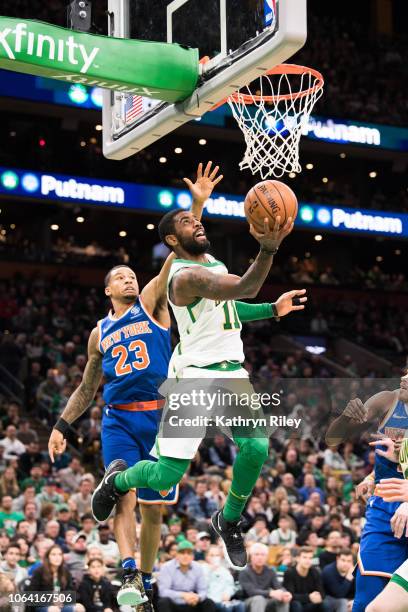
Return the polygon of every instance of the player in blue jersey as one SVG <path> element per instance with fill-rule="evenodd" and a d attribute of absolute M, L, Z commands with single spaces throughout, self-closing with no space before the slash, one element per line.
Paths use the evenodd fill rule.
<path fill-rule="evenodd" d="M 356 593 L 352 612 L 363 612 L 371 601 L 381 592 L 394 572 L 408 558 L 408 541 L 404 527 L 408 526 L 408 504 L 386 501 L 378 495 L 375 486 L 383 479 L 396 478 L 403 479 L 397 456 L 392 461 L 380 446 L 376 452 L 374 471 L 358 486 L 359 494 L 371 494 L 367 501 L 366 522 L 361 538 L 356 577 Z M 382 391 L 369 398 L 364 404 L 357 398 L 350 401 L 341 415 L 331 425 L 326 435 L 326 441 L 329 446 L 336 446 L 365 432 L 372 426 L 377 424 L 377 434 L 397 442 L 408 436 L 408 389 L 407 380 L 404 376 L 401 380 L 400 388 L 392 391 Z M 395 526 L 403 526 L 402 537 L 396 537 Z"/>
<path fill-rule="evenodd" d="M 112 310 L 91 332 L 88 344 L 88 360 L 81 384 L 72 395 L 51 434 L 49 442 L 49 452 L 52 462 L 55 455 L 64 452 L 66 445 L 65 435 L 70 426 L 89 406 L 96 394 L 103 374 L 105 379 L 103 394 L 105 405 L 101 431 L 103 459 L 106 467 L 105 478 L 143 459 L 155 459 L 149 454 L 154 444 L 161 416 L 162 401 L 158 391 L 160 384 L 166 379 L 170 357 L 170 317 L 167 305 L 167 280 L 173 256 L 170 256 L 157 276 L 144 287 L 140 294 L 136 276 L 130 267 L 124 265 L 114 266 L 105 277 L 105 293 L 112 301 Z M 140 543 L 141 555 L 141 573 L 136 568 L 134 556 L 136 545 L 135 512 L 136 496 L 133 490 L 118 499 L 114 521 L 114 529 L 121 556 L 124 573 L 123 584 L 118 594 L 118 604 L 150 606 L 144 591 L 149 591 L 151 574 L 159 545 L 161 529 L 161 503 L 176 503 L 177 487 L 167 491 L 157 492 L 150 489 L 138 489 L 137 496 L 141 508 L 142 524 Z M 199 220 L 205 202 L 222 178 L 218 173 L 218 166 L 212 169 L 212 161 L 204 167 L 199 163 L 196 183 L 184 178 L 193 196 L 192 212 Z"/>

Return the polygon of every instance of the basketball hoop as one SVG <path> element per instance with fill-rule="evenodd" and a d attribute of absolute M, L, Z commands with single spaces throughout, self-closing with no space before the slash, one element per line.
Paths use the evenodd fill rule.
<path fill-rule="evenodd" d="M 253 174 L 260 173 L 263 180 L 272 174 L 279 179 L 286 173 L 298 173 L 302 170 L 299 161 L 299 145 L 302 129 L 307 123 L 314 105 L 323 93 L 324 78 L 316 69 L 290 64 L 282 64 L 275 67 L 241 90 L 232 94 L 223 102 L 227 101 L 244 136 L 246 144 L 246 151 L 243 159 L 240 163 L 240 169 L 250 169 Z"/>

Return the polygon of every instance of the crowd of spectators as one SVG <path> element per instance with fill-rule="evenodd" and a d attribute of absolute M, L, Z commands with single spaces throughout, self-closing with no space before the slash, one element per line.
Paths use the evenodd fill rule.
<path fill-rule="evenodd" d="M 218 434 L 203 444 L 187 475 L 182 480 L 177 504 L 166 509 L 158 558 L 155 568 L 158 611 L 187 612 L 183 605 L 199 605 L 202 612 L 232 609 L 237 612 L 271 609 L 296 612 L 311 610 L 347 610 L 353 595 L 353 579 L 351 571 L 356 555 L 364 519 L 364 509 L 355 498 L 354 486 L 372 470 L 373 453 L 366 444 L 349 442 L 339 449 L 327 449 L 315 434 L 280 440 L 278 436 L 272 438 L 270 455 L 244 512 L 245 543 L 250 554 L 250 563 L 245 571 L 236 575 L 227 568 L 223 551 L 210 527 L 210 517 L 224 502 L 230 486 L 236 449 L 229 440 Z M 97 445 L 88 456 L 65 452 L 52 466 L 46 451 L 46 441 L 39 439 L 33 417 L 21 417 L 23 406 L 3 399 L 0 405 L 1 426 L 0 453 L 0 577 L 3 593 L 27 590 L 51 590 L 57 586 L 77 593 L 77 611 L 116 610 L 115 595 L 120 575 L 119 552 L 114 540 L 112 520 L 97 526 L 90 512 L 91 494 L 100 475 L 100 465 Z M 98 399 L 79 429 L 91 445 L 100 440 L 100 414 Z"/>

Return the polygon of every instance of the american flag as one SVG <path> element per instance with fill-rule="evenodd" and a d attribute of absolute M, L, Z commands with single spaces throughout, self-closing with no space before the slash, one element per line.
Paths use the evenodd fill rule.
<path fill-rule="evenodd" d="M 136 95 L 130 95 L 126 98 L 125 107 L 125 121 L 126 123 L 130 122 L 136 118 L 143 113 L 143 97 Z"/>

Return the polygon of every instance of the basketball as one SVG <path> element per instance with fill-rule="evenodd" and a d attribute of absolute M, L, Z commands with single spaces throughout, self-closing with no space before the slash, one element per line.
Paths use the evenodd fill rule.
<path fill-rule="evenodd" d="M 264 226 L 264 219 L 267 218 L 272 229 L 276 217 L 281 216 L 281 227 L 285 225 L 289 217 L 296 218 L 298 210 L 298 202 L 295 193 L 285 184 L 276 180 L 266 180 L 256 184 L 248 193 L 245 199 L 244 205 L 245 213 L 248 222 L 254 226 L 255 230 L 262 231 Z"/>

